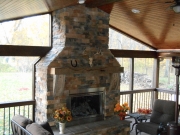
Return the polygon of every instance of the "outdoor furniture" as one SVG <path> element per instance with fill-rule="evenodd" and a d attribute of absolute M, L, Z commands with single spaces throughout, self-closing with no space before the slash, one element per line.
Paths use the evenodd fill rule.
<path fill-rule="evenodd" d="M 156 99 L 154 103 L 154 104 L 152 112 L 150 119 L 150 122 L 146 122 L 138 123 L 136 127 L 136 135 L 140 132 L 144 132 L 149 134 L 152 135 L 157 135 L 158 133 L 158 128 L 160 123 L 161 123 L 165 126 L 166 126 L 168 122 L 175 121 L 175 101 L 171 101 Z"/>
<path fill-rule="evenodd" d="M 13 135 L 54 135 L 54 134 L 48 122 L 44 122 L 40 124 L 35 123 L 31 120 L 28 118 L 21 115 L 15 115 L 11 120 L 11 126 Z"/>
<path fill-rule="evenodd" d="M 138 124 L 139 123 L 144 122 L 142 121 L 146 122 L 149 118 L 150 120 L 150 115 L 152 114 L 143 115 L 145 114 L 135 113 L 129 113 L 128 116 L 129 116 L 133 118 L 134 118 L 135 122 L 133 124 L 130 132 L 133 130 L 134 126 Z"/>

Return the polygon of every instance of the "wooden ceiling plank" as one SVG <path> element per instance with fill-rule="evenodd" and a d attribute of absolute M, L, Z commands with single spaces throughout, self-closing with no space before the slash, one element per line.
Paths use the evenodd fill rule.
<path fill-rule="evenodd" d="M 114 27 L 136 39 L 141 41 L 146 44 L 150 45 L 157 48 L 179 48 L 180 44 L 180 39 L 178 36 L 180 33 L 179 29 L 180 25 L 180 19 L 179 14 L 174 13 L 173 10 L 168 9 L 170 5 L 173 5 L 173 3 L 165 3 L 170 1 L 168 0 L 121 0 L 86 0 L 85 5 L 91 7 L 97 7 L 106 12 L 110 14 L 110 25 L 113 25 Z M 0 7 L 1 13 L 0 20 L 7 20 L 21 18 L 25 16 L 31 16 L 36 14 L 40 14 L 50 12 L 54 10 L 59 9 L 70 6 L 77 5 L 78 0 L 20 0 L 0 0 Z M 139 14 L 133 14 L 130 10 L 135 9 L 141 10 Z"/>
<path fill-rule="evenodd" d="M 136 26 L 143 35 L 146 35 L 146 38 L 153 43 L 151 45 L 153 44 L 153 46 L 156 41 L 157 43 L 157 40 L 153 33 L 151 32 L 152 31 L 145 27 L 146 26 L 143 27 L 142 25 L 138 24 L 136 24 Z M 134 37 L 138 38 L 136 36 L 140 36 L 138 35 L 136 35 L 135 37 L 134 35 Z M 131 27 L 128 28 L 130 31 L 133 29 L 129 29 Z M 111 23 L 110 23 L 111 25 L 113 24 Z M 144 27 L 146 28 L 144 29 L 143 30 Z M 154 45 L 153 47 L 155 47 Z M 132 32 L 131 33 L 132 35 Z M 146 44 L 147 44 L 147 43 L 146 42 Z"/>
<path fill-rule="evenodd" d="M 163 10 L 151 10 L 159 13 L 157 16 L 157 13 L 155 14 L 151 17 L 150 18 L 148 13 L 144 19 L 145 20 L 141 20 L 142 16 L 143 15 L 133 14 L 132 14 L 130 10 L 128 12 L 128 9 L 132 9 L 129 6 L 129 5 L 124 6 L 124 5 L 123 1 L 122 3 L 118 2 L 121 3 L 118 5 L 117 3 L 113 6 L 116 7 L 117 12 L 114 12 L 114 7 L 113 9 L 110 16 L 110 24 L 114 26 L 116 26 L 117 29 L 122 29 L 124 32 L 129 33 L 133 33 L 130 31 L 141 31 L 141 33 L 137 35 L 135 34 L 133 34 L 136 38 L 141 39 L 147 43 L 148 43 L 148 41 L 152 42 L 148 45 L 152 45 L 157 48 L 159 47 L 155 44 L 157 43 L 164 42 L 164 39 L 162 37 L 162 35 L 166 35 L 167 34 L 162 32 L 166 26 L 164 22 L 166 22 L 168 18 L 168 19 L 173 16 L 168 17 L 163 17 L 167 15 L 163 12 L 164 8 Z M 160 16 L 158 16 L 161 12 L 165 15 L 163 16 L 163 15 L 159 17 Z M 114 16 L 112 15 L 117 14 L 117 17 L 113 18 Z M 142 36 L 146 36 L 147 37 L 146 39 L 144 38 L 143 40 Z M 152 9 L 156 9 L 155 8 L 154 4 Z M 168 31 L 163 31 L 168 33 L 170 32 Z M 142 13 L 140 9 L 140 14 Z M 169 29 L 172 29 L 170 26 Z M 174 22 L 170 22 L 168 23 L 172 23 Z M 160 41 L 162 38 L 163 40 L 161 41 Z M 171 11 L 170 11 L 171 13 L 173 12 Z M 121 25 L 118 24 L 122 23 L 121 24 Z M 115 23 L 118 22 L 120 23 Z M 125 8 L 123 7 L 127 7 Z M 129 28 L 130 30 L 128 30 Z M 169 16 L 169 13 L 168 15 Z"/>
<path fill-rule="evenodd" d="M 0 10 L 1 8 L 1 13 L 4 9 L 8 9 L 6 8 L 11 9 L 10 7 L 15 6 L 17 2 L 15 1 L 8 1 L 7 3 L 3 3 L 0 7 L 1 7 Z"/>
<path fill-rule="evenodd" d="M 2 0 L 4 1 L 0 1 L 0 6 L 1 4 L 0 8 L 2 11 L 2 8 L 11 2 L 13 1 L 9 0 L 11 1 L 7 0 Z"/>
<path fill-rule="evenodd" d="M 1 0 L 0 3 L 1 5 L 6 2 L 9 2 L 6 0 Z"/>
<path fill-rule="evenodd" d="M 49 11 L 52 11 L 63 8 L 70 6 L 78 5 L 78 0 L 45 0 L 49 8 Z"/>
<path fill-rule="evenodd" d="M 132 39 L 133 39 L 138 42 L 141 43 L 146 46 L 152 49 L 157 50 L 156 48 L 151 45 L 148 44 L 142 41 L 141 40 L 134 37 L 133 37 L 127 33 L 126 33 L 111 25 L 110 24 L 110 28 L 111 28 L 127 36 Z"/>
<path fill-rule="evenodd" d="M 139 23 L 148 23 L 154 26 L 158 24 L 160 24 L 158 26 L 161 24 L 161 25 L 165 25 L 166 24 L 162 24 L 165 20 L 166 22 L 166 19 L 163 19 L 159 18 L 159 19 L 161 19 L 162 20 L 155 23 L 152 23 L 158 19 L 158 18 L 155 18 L 148 19 L 144 20 L 145 21 L 140 20 L 140 17 L 139 20 L 136 21 Z M 123 20 L 125 21 L 128 20 L 132 22 L 130 18 L 126 16 L 122 16 L 114 15 L 115 16 L 110 16 L 110 20 L 111 19 L 117 19 L 120 20 L 118 19 Z M 169 20 L 168 17 L 167 19 Z M 173 24 L 173 23 L 172 22 L 172 24 Z M 117 20 L 116 20 L 116 21 L 117 21 Z"/>
<path fill-rule="evenodd" d="M 41 13 L 47 12 L 48 10 L 44 8 L 42 10 L 41 6 L 42 8 L 42 0 L 37 2 L 32 3 L 31 1 L 28 1 L 29 2 L 27 7 L 26 4 L 27 6 L 27 1 L 22 1 L 21 2 L 18 6 L 18 2 L 16 6 L 16 4 L 12 5 L 18 7 L 11 10 L 6 10 L 10 8 L 8 6 L 7 9 L 4 9 L 4 13 L 2 10 L 1 14 L 6 14 L 6 19 L 4 20 L 9 20 L 9 18 L 13 18 L 13 16 L 17 16 L 17 14 L 20 15 L 16 18 L 22 18 L 24 16 L 29 16 L 34 14 Z M 40 5 L 40 7 L 37 6 Z M 9 6 L 11 6 L 10 4 Z M 15 17 L 14 19 L 16 19 Z M 40 11 L 41 9 L 41 12 Z"/>
<path fill-rule="evenodd" d="M 94 1 L 87 2 L 84 4 L 88 7 L 93 8 L 102 6 L 108 4 L 118 2 L 122 0 L 92 0 Z"/>

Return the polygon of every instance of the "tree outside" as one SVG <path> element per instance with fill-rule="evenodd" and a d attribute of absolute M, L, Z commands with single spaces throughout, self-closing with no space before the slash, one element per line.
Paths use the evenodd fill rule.
<path fill-rule="evenodd" d="M 37 61 L 38 57 L 26 57 L 2 56 L 0 59 L 0 103 L 23 101 L 32 100 L 33 96 L 32 94 L 33 90 L 32 84 L 33 78 L 32 70 L 35 62 Z M 49 37 L 50 25 L 49 21 L 50 15 L 41 15 L 43 16 L 38 16 L 26 18 L 25 19 L 6 22 L 0 23 L 0 45 L 12 45 L 33 46 L 50 46 L 49 42 L 50 36 Z M 32 116 L 32 106 L 25 106 L 21 107 L 1 108 L 0 111 L 0 134 L 9 134 L 11 133 L 9 120 L 12 118 L 15 112 L 22 115 L 28 116 Z"/>
<path fill-rule="evenodd" d="M 0 23 L 0 44 L 3 45 L 13 45 L 32 46 L 50 46 L 50 26 L 49 20 L 50 22 L 50 18 L 49 14 L 45 14 L 47 15 L 36 16 L 34 17 L 30 17 L 18 20 L 11 21 Z"/>

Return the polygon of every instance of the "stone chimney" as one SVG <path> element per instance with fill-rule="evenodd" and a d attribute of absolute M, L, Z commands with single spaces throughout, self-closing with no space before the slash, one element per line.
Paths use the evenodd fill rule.
<path fill-rule="evenodd" d="M 54 109 L 64 106 L 69 95 L 73 93 L 77 93 L 84 90 L 91 88 L 97 88 L 104 87 L 105 98 L 104 101 L 104 108 L 103 112 L 105 117 L 112 116 L 114 115 L 113 109 L 115 104 L 119 101 L 120 83 L 120 72 L 123 72 L 123 68 L 121 67 L 108 48 L 109 32 L 109 14 L 106 13 L 96 8 L 87 8 L 83 5 L 79 5 L 77 6 L 69 7 L 62 9 L 54 11 L 52 15 L 52 49 L 45 57 L 40 60 L 36 66 L 36 70 L 35 95 L 36 102 L 35 119 L 37 123 L 40 123 L 48 120 L 52 126 L 53 124 L 53 120 L 51 116 Z"/>

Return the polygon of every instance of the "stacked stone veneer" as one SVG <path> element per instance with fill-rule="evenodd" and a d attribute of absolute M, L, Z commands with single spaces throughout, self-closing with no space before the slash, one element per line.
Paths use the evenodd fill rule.
<path fill-rule="evenodd" d="M 100 69 L 103 67 L 109 67 L 113 72 L 113 67 L 120 66 L 108 48 L 109 24 L 109 14 L 106 13 L 96 8 L 87 8 L 83 5 L 74 6 L 66 8 L 55 11 L 52 15 L 52 42 L 53 46 L 51 50 L 45 57 L 40 60 L 36 66 L 36 71 L 35 94 L 36 102 L 35 119 L 37 123 L 40 123 L 47 120 L 52 124 L 53 124 L 51 115 L 54 109 L 61 107 L 66 105 L 66 100 L 70 93 L 78 93 L 78 91 L 85 90 L 89 88 L 94 88 L 105 87 L 104 93 L 105 93 L 104 109 L 103 111 L 105 117 L 114 115 L 113 109 L 115 104 L 119 100 L 120 82 L 120 78 L 119 73 L 114 73 L 106 71 L 104 74 Z M 61 92 L 54 91 L 53 83 L 55 74 L 50 74 L 51 68 L 66 69 L 71 69 L 72 71 L 68 73 L 61 73 L 62 78 L 62 83 L 57 84 L 64 87 L 61 87 Z M 84 73 L 79 72 L 73 73 L 77 68 L 80 69 L 87 71 Z M 92 68 L 89 63 L 89 58 L 93 58 L 93 63 Z M 96 70 L 96 74 L 92 74 L 91 70 Z"/>

